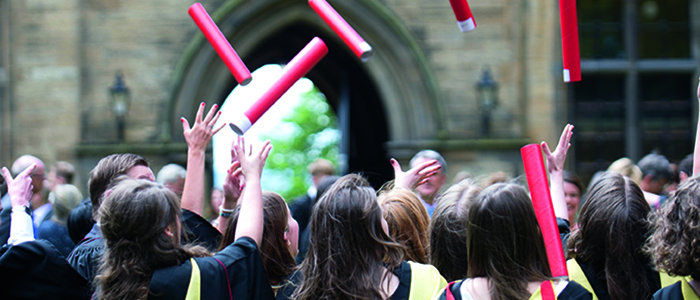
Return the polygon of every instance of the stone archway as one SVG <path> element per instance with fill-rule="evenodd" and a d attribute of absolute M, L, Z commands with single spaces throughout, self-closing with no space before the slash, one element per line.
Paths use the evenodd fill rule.
<path fill-rule="evenodd" d="M 307 75 L 327 97 L 330 104 L 337 112 L 343 97 L 349 97 L 350 111 L 349 171 L 362 171 L 375 183 L 390 179 L 393 175 L 387 160 L 386 143 L 430 139 L 435 139 L 444 128 L 438 105 L 439 92 L 429 66 L 416 42 L 400 22 L 389 10 L 376 0 L 344 1 L 331 1 L 334 6 L 374 48 L 374 56 L 366 63 L 360 62 L 304 1 L 274 0 L 230 0 L 221 6 L 212 16 L 251 71 L 269 63 L 286 63 L 314 36 L 320 36 L 329 47 L 329 54 Z M 179 63 L 174 77 L 168 116 L 163 121 L 163 132 L 177 142 L 181 140 L 181 124 L 168 121 L 193 114 L 199 102 L 221 103 L 237 83 L 202 35 L 196 34 Z"/>

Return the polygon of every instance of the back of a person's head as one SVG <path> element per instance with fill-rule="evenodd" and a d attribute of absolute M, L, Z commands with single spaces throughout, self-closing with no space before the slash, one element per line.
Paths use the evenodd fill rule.
<path fill-rule="evenodd" d="M 287 275 L 291 274 L 296 266 L 294 259 L 287 246 L 284 235 L 287 228 L 289 215 L 287 207 L 282 196 L 273 192 L 263 192 L 263 233 L 260 251 L 263 265 L 271 284 L 276 285 L 282 282 Z M 235 242 L 235 234 L 240 213 L 240 205 L 234 209 L 218 250 L 222 250 L 234 242 Z"/>
<path fill-rule="evenodd" d="M 54 215 L 53 220 L 63 224 L 66 222 L 69 215 L 73 209 L 79 205 L 83 198 L 81 193 L 78 188 L 70 184 L 62 184 L 56 186 L 53 191 L 49 195 L 49 200 L 52 204 L 52 208 Z"/>
<path fill-rule="evenodd" d="M 631 160 L 628 158 L 624 157 L 619 159 L 614 162 L 608 167 L 607 171 L 612 171 L 617 172 L 632 179 L 635 183 L 640 184 L 643 176 L 641 169 Z M 594 182 L 591 179 L 589 186 L 592 186 Z"/>
<path fill-rule="evenodd" d="M 641 159 L 638 163 L 639 168 L 640 168 L 644 177 L 651 175 L 652 180 L 667 180 L 671 177 L 670 170 L 670 163 L 667 158 L 662 155 L 654 153 L 650 153 Z"/>
<path fill-rule="evenodd" d="M 168 164 L 162 167 L 158 173 L 156 177 L 156 181 L 161 184 L 170 183 L 176 182 L 179 179 L 185 179 L 186 175 L 186 169 L 180 165 L 172 163 L 173 164 Z"/>
<path fill-rule="evenodd" d="M 90 232 L 93 227 L 95 223 L 93 216 L 92 204 L 90 200 L 86 199 L 76 206 L 70 213 L 67 219 L 66 223 L 71 240 L 76 244 L 77 244 Z"/>
<path fill-rule="evenodd" d="M 364 178 L 354 173 L 342 177 L 335 182 L 318 201 L 313 209 L 310 224 L 310 242 L 309 251 L 301 267 L 303 280 L 295 292 L 294 299 L 343 299 L 350 298 L 383 299 L 380 284 L 388 274 L 382 271 L 384 266 L 391 270 L 399 266 L 404 256 L 403 247 L 392 240 L 382 228 L 383 215 L 376 199 L 375 191 Z"/>
<path fill-rule="evenodd" d="M 69 163 L 64 161 L 58 161 L 51 167 L 51 171 L 53 171 L 57 177 L 59 177 L 64 178 L 65 182 L 69 184 L 72 184 L 75 173 L 75 169 L 72 164 Z"/>
<path fill-rule="evenodd" d="M 527 299 L 530 295 L 526 288 L 528 282 L 535 281 L 542 281 L 551 278 L 544 242 L 531 201 L 525 188 L 513 183 L 497 183 L 483 190 L 479 195 L 469 206 L 467 226 L 467 237 L 468 277 L 488 277 L 491 282 L 490 287 L 491 299 Z"/>
<path fill-rule="evenodd" d="M 325 193 L 340 177 L 335 175 L 330 175 L 322 178 L 319 182 L 317 187 L 317 191 L 316 200 L 320 199 Z"/>
<path fill-rule="evenodd" d="M 499 171 L 491 174 L 486 178 L 482 181 L 482 187 L 485 188 L 494 184 L 499 183 L 505 183 L 510 181 L 510 178 L 505 172 Z"/>
<path fill-rule="evenodd" d="M 428 260 L 427 256 L 429 247 L 428 240 L 428 229 L 430 218 L 427 211 L 418 198 L 412 191 L 401 188 L 396 188 L 378 196 L 378 201 L 383 211 L 384 217 L 387 222 L 390 234 L 395 241 L 403 245 L 406 251 L 406 260 L 427 264 Z"/>
<path fill-rule="evenodd" d="M 680 162 L 679 167 L 679 172 L 683 172 L 688 177 L 692 177 L 693 175 L 693 154 L 689 154 Z"/>
<path fill-rule="evenodd" d="M 695 280 L 700 280 L 700 177 L 691 177 L 679 186 L 662 209 L 660 215 L 656 220 L 654 234 L 649 241 L 648 246 L 657 268 L 673 276 L 690 276 Z"/>
<path fill-rule="evenodd" d="M 101 232 L 105 240 L 105 247 L 99 274 L 95 282 L 101 286 L 99 299 L 129 299 L 144 298 L 147 294 L 151 276 L 156 269 L 177 265 L 195 254 L 206 254 L 202 247 L 192 251 L 187 251 L 188 247 L 179 246 L 179 233 L 166 234 L 165 229 L 177 223 L 180 216 L 179 199 L 175 194 L 159 184 L 143 180 L 126 179 L 121 181 L 104 200 L 99 210 Z"/>
<path fill-rule="evenodd" d="M 325 159 L 320 158 L 313 161 L 308 167 L 308 172 L 314 177 L 324 176 L 335 175 L 335 167 L 332 162 Z"/>
<path fill-rule="evenodd" d="M 644 198 L 642 190 L 631 179 L 616 172 L 607 172 L 601 176 L 599 180 L 589 187 L 587 198 L 580 211 L 578 222 L 578 230 L 572 234 L 567 244 L 568 256 L 591 267 L 600 277 L 601 283 L 606 284 L 608 292 L 613 299 L 648 299 L 659 287 L 658 279 L 650 282 L 649 278 L 654 276 L 650 258 L 643 249 L 646 241 L 651 235 L 650 223 L 648 219 L 651 209 Z"/>
<path fill-rule="evenodd" d="M 410 168 L 415 167 L 415 164 L 417 160 L 421 158 L 428 159 L 433 159 L 438 161 L 441 167 L 440 171 L 444 174 L 448 173 L 447 172 L 447 167 L 445 159 L 443 158 L 441 154 L 436 151 L 428 149 L 419 152 L 414 155 L 410 162 Z"/>
<path fill-rule="evenodd" d="M 429 259 L 431 264 L 436 267 L 443 277 L 449 282 L 461 279 L 466 278 L 468 265 L 467 257 L 466 238 L 466 227 L 468 207 L 469 203 L 482 191 L 481 187 L 475 184 L 470 179 L 466 179 L 448 188 L 441 196 L 436 206 L 430 222 L 429 230 L 430 244 L 430 252 Z"/>
<path fill-rule="evenodd" d="M 126 153 L 128 154 L 115 154 L 105 157 L 99 161 L 96 167 L 91 170 L 88 185 L 89 195 L 92 203 L 94 217 L 102 201 L 103 195 L 114 179 L 127 173 L 129 169 L 135 166 L 150 166 L 144 158 L 139 155 Z"/>

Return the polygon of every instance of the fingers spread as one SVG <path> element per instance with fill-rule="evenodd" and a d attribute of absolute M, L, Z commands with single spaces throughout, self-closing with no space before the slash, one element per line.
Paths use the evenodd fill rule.
<path fill-rule="evenodd" d="M 211 121 L 214 116 L 215 112 L 216 113 L 218 106 L 217 104 L 214 104 L 210 109 L 203 121 L 206 124 L 210 124 Z M 211 124 L 212 126 L 214 125 L 212 124 Z"/>
<path fill-rule="evenodd" d="M 551 156 L 552 154 L 552 153 L 546 142 L 543 141 L 541 144 L 541 146 L 546 156 Z"/>

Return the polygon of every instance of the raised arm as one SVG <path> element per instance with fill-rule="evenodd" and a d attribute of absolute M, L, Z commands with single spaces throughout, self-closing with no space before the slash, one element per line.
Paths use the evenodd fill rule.
<path fill-rule="evenodd" d="M 240 200 L 240 211 L 235 234 L 235 240 L 245 236 L 252 238 L 259 247 L 262 238 L 263 228 L 263 216 L 262 193 L 260 182 L 261 173 L 272 146 L 268 140 L 259 147 L 250 146 L 249 150 L 245 150 L 245 142 L 242 137 L 239 143 L 234 146 L 238 158 L 240 162 L 241 168 L 233 173 L 235 175 L 242 174 L 245 178 L 245 190 Z"/>
<path fill-rule="evenodd" d="M 224 124 L 215 129 L 214 127 L 221 113 L 217 111 L 218 105 L 214 104 L 206 116 L 202 119 L 205 104 L 202 103 L 197 112 L 193 126 L 191 128 L 188 121 L 183 116 L 181 119 L 183 126 L 183 133 L 188 146 L 187 168 L 181 203 L 181 208 L 189 210 L 201 216 L 203 215 L 204 197 L 204 173 L 205 151 L 213 135 L 223 128 Z"/>
<path fill-rule="evenodd" d="M 547 170 L 550 175 L 550 190 L 552 202 L 556 217 L 567 220 L 569 219 L 566 204 L 563 175 L 564 166 L 568 150 L 571 145 L 570 142 L 573 131 L 573 125 L 567 124 L 564 129 L 560 138 L 559 143 L 554 152 L 551 151 L 546 142 L 541 143 L 547 162 Z"/>
<path fill-rule="evenodd" d="M 696 131 L 695 144 L 694 152 L 693 157 L 693 175 L 698 174 L 699 174 L 700 170 L 700 137 L 697 135 L 700 135 L 700 119 L 699 117 Z M 697 95 L 699 103 L 699 109 L 700 107 L 700 84 L 699 82 L 698 88 Z M 700 113 L 699 112 L 699 116 L 700 118 Z"/>
<path fill-rule="evenodd" d="M 403 172 L 400 165 L 393 157 L 390 162 L 394 170 L 395 176 L 395 187 L 402 187 L 411 190 L 415 189 L 419 185 L 427 182 L 430 177 L 436 174 L 441 167 L 437 160 L 429 160 L 405 172 Z"/>
<path fill-rule="evenodd" d="M 31 174 L 36 167 L 36 164 L 32 164 L 13 179 L 9 170 L 5 167 L 2 168 L 2 175 L 6 181 L 12 209 L 11 215 L 10 234 L 7 244 L 16 245 L 28 241 L 33 241 L 34 237 L 31 213 L 28 207 L 33 194 L 33 188 Z"/>

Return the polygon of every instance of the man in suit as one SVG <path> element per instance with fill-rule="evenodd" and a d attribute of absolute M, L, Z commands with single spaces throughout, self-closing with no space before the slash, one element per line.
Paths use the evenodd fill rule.
<path fill-rule="evenodd" d="M 30 155 L 23 155 L 14 162 L 11 168 L 12 175 L 16 176 L 28 167 L 34 163 L 38 166 L 31 174 L 32 183 L 33 189 L 32 188 L 33 195 L 30 202 L 34 231 L 43 221 L 52 218 L 52 205 L 48 202 L 48 198 L 43 195 L 44 182 L 45 178 L 45 167 L 43 162 L 37 157 Z M 3 210 L 0 214 L 0 245 L 4 245 L 8 240 L 10 232 L 10 215 L 11 207 L 9 193 L 0 200 Z"/>

